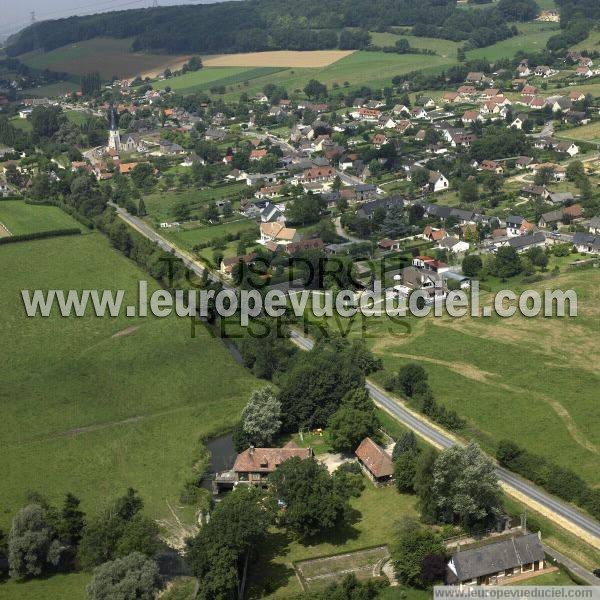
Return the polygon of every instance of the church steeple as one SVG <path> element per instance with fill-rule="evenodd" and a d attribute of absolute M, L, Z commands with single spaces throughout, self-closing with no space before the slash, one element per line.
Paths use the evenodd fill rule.
<path fill-rule="evenodd" d="M 120 135 L 116 123 L 116 115 L 114 107 L 111 102 L 110 109 L 110 126 L 108 142 L 108 149 L 114 151 L 118 153 L 121 148 Z"/>

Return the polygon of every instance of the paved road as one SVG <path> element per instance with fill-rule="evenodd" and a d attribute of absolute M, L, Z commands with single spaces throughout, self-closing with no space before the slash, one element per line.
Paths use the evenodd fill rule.
<path fill-rule="evenodd" d="M 506 483 L 531 500 L 539 504 L 600 541 L 600 523 L 531 484 L 503 468 L 497 467 L 499 481 Z M 420 419 L 375 386 L 367 382 L 366 386 L 376 403 L 388 411 L 401 422 L 413 430 L 431 443 L 442 448 L 448 448 L 456 443 L 449 435 Z M 182 259 L 186 265 L 198 275 L 202 275 L 205 269 L 152 229 L 142 220 L 130 214 L 125 210 L 111 203 L 122 219 L 129 223 L 144 236 L 155 242 L 163 249 Z M 572 561 L 547 546 L 548 553 L 567 566 L 592 585 L 600 585 L 600 580 Z M 313 348 L 313 342 L 292 329 L 291 338 L 296 344 L 307 351 Z M 211 279 L 218 280 L 211 272 Z"/>
<path fill-rule="evenodd" d="M 559 500 L 511 472 L 501 467 L 497 467 L 498 480 L 509 485 L 528 498 L 555 513 L 570 523 L 598 539 L 600 544 L 600 523 L 588 516 L 581 513 L 569 505 Z M 456 443 L 449 435 L 418 418 L 412 413 L 372 384 L 367 383 L 367 387 L 375 402 L 389 412 L 399 420 L 431 443 L 442 448 L 448 448 Z M 293 341 L 302 348 L 309 350 L 313 347 L 313 341 L 292 330 L 291 336 Z M 589 581 L 595 585 L 600 585 L 600 579 L 596 578 L 590 573 L 580 568 L 582 573 L 585 573 Z"/>
<path fill-rule="evenodd" d="M 128 223 L 141 234 L 155 243 L 162 249 L 181 259 L 186 266 L 200 277 L 206 269 L 200 264 L 192 259 L 189 254 L 184 253 L 175 245 L 166 239 L 149 226 L 141 219 L 131 214 L 121 207 L 109 201 L 110 206 L 116 209 L 116 211 L 121 218 Z M 209 271 L 209 278 L 213 281 L 221 281 L 213 274 Z M 230 287 L 225 285 L 223 287 Z"/>
<path fill-rule="evenodd" d="M 341 224 L 341 218 L 337 217 L 333 221 L 337 235 L 346 239 L 351 242 L 358 243 L 363 243 L 369 240 L 366 240 L 357 238 L 350 235 L 344 230 Z"/>

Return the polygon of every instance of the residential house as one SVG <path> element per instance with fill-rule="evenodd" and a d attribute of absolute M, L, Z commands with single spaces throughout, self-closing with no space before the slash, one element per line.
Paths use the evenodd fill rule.
<path fill-rule="evenodd" d="M 485 83 L 488 79 L 487 78 L 483 72 L 469 72 L 466 77 L 466 82 L 468 83 L 481 84 Z"/>
<path fill-rule="evenodd" d="M 534 161 L 533 157 L 521 156 L 516 160 L 515 165 L 515 167 L 519 170 L 527 169 L 531 167 Z"/>
<path fill-rule="evenodd" d="M 568 206 L 563 207 L 563 213 L 565 220 L 571 221 L 581 219 L 583 215 L 583 209 L 581 204 L 575 204 Z"/>
<path fill-rule="evenodd" d="M 470 246 L 468 242 L 464 241 L 452 236 L 447 236 L 438 241 L 437 248 L 447 250 L 456 254 L 462 254 L 469 250 Z M 442 272 L 445 274 L 447 272 Z"/>
<path fill-rule="evenodd" d="M 497 161 L 491 160 L 483 160 L 480 166 L 480 170 L 484 170 L 498 174 L 503 174 L 504 170 L 503 166 Z"/>
<path fill-rule="evenodd" d="M 521 235 L 521 225 L 526 221 L 523 217 L 515 215 L 511 215 L 506 218 L 506 230 L 508 236 L 517 236 Z"/>
<path fill-rule="evenodd" d="M 221 274 L 226 275 L 231 275 L 234 266 L 241 263 L 246 264 L 251 264 L 256 259 L 257 255 L 256 253 L 251 253 L 240 256 L 237 256 L 225 259 L 223 259 L 220 266 L 220 270 Z"/>
<path fill-rule="evenodd" d="M 577 232 L 573 235 L 573 244 L 579 253 L 587 253 L 600 254 L 600 236 L 591 233 Z"/>
<path fill-rule="evenodd" d="M 260 223 L 260 243 L 264 245 L 270 242 L 273 242 L 284 245 L 296 242 L 300 240 L 300 236 L 296 229 L 288 228 L 279 222 Z"/>
<path fill-rule="evenodd" d="M 587 225 L 588 229 L 589 234 L 600 234 L 600 217 L 594 217 L 589 220 L 589 221 Z"/>
<path fill-rule="evenodd" d="M 261 148 L 263 149 L 255 149 L 251 151 L 249 158 L 249 160 L 253 161 L 257 161 L 262 159 L 266 157 L 268 153 L 267 149 Z"/>
<path fill-rule="evenodd" d="M 272 473 L 284 462 L 289 459 L 295 457 L 302 459 L 308 459 L 313 457 L 313 452 L 311 448 L 301 448 L 291 441 L 281 448 L 256 448 L 252 446 L 239 454 L 236 459 L 233 468 L 236 483 L 264 486 L 268 485 L 268 477 Z"/>
<path fill-rule="evenodd" d="M 535 87 L 530 85 L 526 85 L 521 91 L 521 95 L 526 98 L 527 97 L 534 97 L 538 95 L 539 93 L 539 89 Z"/>
<path fill-rule="evenodd" d="M 441 173 L 436 171 L 429 171 L 429 185 L 431 189 L 434 193 L 446 190 L 449 186 L 449 182 L 447 178 Z"/>
<path fill-rule="evenodd" d="M 511 238 L 505 245 L 508 245 L 512 247 L 519 253 L 523 252 L 533 247 L 545 247 L 545 235 L 541 232 L 538 232 Z"/>
<path fill-rule="evenodd" d="M 540 571 L 545 568 L 545 555 L 539 534 L 531 533 L 469 549 L 459 550 L 451 558 L 447 566 L 446 583 L 450 585 L 491 585 L 508 582 L 511 577 Z"/>
<path fill-rule="evenodd" d="M 380 239 L 377 245 L 383 251 L 399 251 L 401 247 L 401 242 L 397 240 L 387 239 L 389 238 Z"/>
<path fill-rule="evenodd" d="M 542 214 L 538 222 L 538 226 L 545 229 L 552 228 L 562 222 L 563 218 L 563 214 L 562 210 L 554 210 Z"/>
<path fill-rule="evenodd" d="M 404 199 L 397 196 L 391 196 L 393 197 L 382 198 L 364 203 L 357 211 L 357 216 L 364 219 L 372 219 L 376 210 L 381 209 L 387 212 L 390 208 L 395 207 L 402 208 L 404 205 Z"/>
<path fill-rule="evenodd" d="M 553 204 L 558 205 L 562 205 L 568 202 L 572 202 L 575 198 L 571 192 L 549 192 L 546 199 Z"/>
<path fill-rule="evenodd" d="M 368 437 L 363 440 L 355 451 L 355 454 L 361 466 L 368 476 L 376 483 L 389 483 L 392 479 L 394 470 L 391 458 L 381 447 L 374 442 L 371 438 Z"/>
<path fill-rule="evenodd" d="M 481 116 L 477 111 L 471 110 L 466 110 L 461 118 L 463 125 L 468 125 L 476 122 L 477 121 L 481 121 L 483 120 Z"/>
<path fill-rule="evenodd" d="M 285 251 L 290 255 L 309 250 L 324 250 L 325 246 L 324 242 L 319 238 L 312 238 L 310 239 L 302 240 L 288 244 L 285 248 Z"/>

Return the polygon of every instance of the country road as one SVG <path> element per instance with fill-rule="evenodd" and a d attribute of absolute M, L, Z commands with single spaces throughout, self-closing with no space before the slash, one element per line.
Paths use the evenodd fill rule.
<path fill-rule="evenodd" d="M 595 547 L 600 548 L 600 523 L 591 517 L 580 512 L 572 506 L 560 500 L 502 467 L 497 467 L 498 480 L 507 488 L 507 492 L 521 499 L 525 503 L 545 514 L 553 521 L 574 533 Z M 434 446 L 443 449 L 458 443 L 450 434 L 424 420 L 403 406 L 370 382 L 365 385 L 376 403 L 401 422 Z M 111 204 L 117 211 L 120 217 L 147 238 L 155 242 L 163 249 L 182 259 L 186 265 L 198 275 L 202 275 L 205 267 L 196 262 L 190 255 L 182 251 L 151 228 L 139 218 L 132 215 L 118 206 Z M 312 350 L 313 341 L 292 329 L 291 340 L 304 350 Z M 600 579 L 570 560 L 577 574 L 590 584 L 600 586 Z M 563 562 L 555 550 L 548 548 L 548 553 Z M 210 272 L 211 279 L 217 280 L 216 276 Z"/>
<path fill-rule="evenodd" d="M 502 467 L 496 467 L 499 481 L 515 490 L 534 504 L 540 505 L 548 511 L 554 514 L 571 526 L 585 533 L 582 537 L 597 547 L 600 547 L 600 524 L 592 518 L 581 513 L 577 510 Z M 367 382 L 366 386 L 375 402 L 398 420 L 418 434 L 428 442 L 439 448 L 447 448 L 457 443 L 450 435 L 435 427 L 418 417 L 371 383 Z M 313 346 L 313 342 L 309 339 L 292 330 L 291 335 L 292 340 L 303 349 L 310 350 Z M 584 569 L 573 563 L 578 568 L 577 573 L 591 585 L 600 585 L 600 580 Z M 556 551 L 550 549 L 550 554 L 561 560 Z"/>

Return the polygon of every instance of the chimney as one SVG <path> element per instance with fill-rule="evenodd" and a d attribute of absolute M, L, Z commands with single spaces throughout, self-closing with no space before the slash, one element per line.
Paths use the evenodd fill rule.
<path fill-rule="evenodd" d="M 253 445 L 250 445 L 249 449 L 248 450 L 250 455 L 253 455 L 255 449 Z"/>

